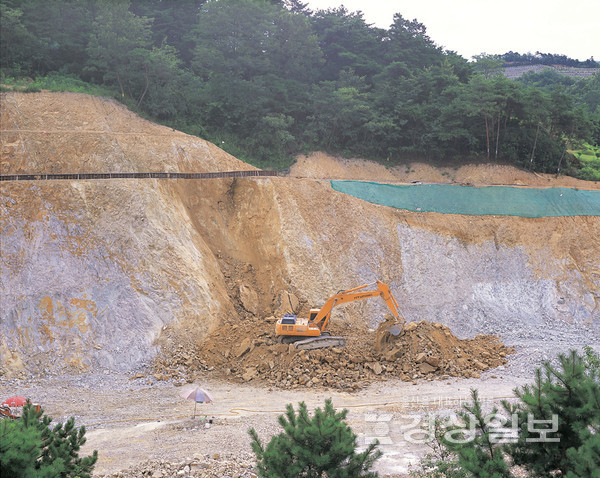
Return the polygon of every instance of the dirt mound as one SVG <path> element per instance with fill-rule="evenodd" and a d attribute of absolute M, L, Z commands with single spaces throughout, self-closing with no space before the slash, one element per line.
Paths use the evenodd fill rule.
<path fill-rule="evenodd" d="M 348 347 L 302 351 L 296 350 L 292 345 L 277 344 L 274 333 L 275 317 L 265 319 L 247 320 L 240 323 L 224 325 L 218 328 L 201 343 L 193 347 L 177 346 L 155 360 L 155 378 L 191 381 L 208 372 L 214 376 L 240 382 L 255 381 L 282 388 L 311 387 L 323 387 L 346 390 L 358 390 L 372 382 L 394 377 L 407 381 L 428 378 L 468 377 L 478 378 L 480 372 L 506 363 L 508 354 L 514 353 L 514 348 L 503 345 L 497 336 L 479 335 L 472 339 L 458 339 L 445 325 L 424 321 L 407 323 L 399 335 L 393 336 L 387 332 L 394 322 L 389 319 L 381 323 L 376 331 L 353 331 L 339 327 L 332 330 L 332 334 L 348 337 Z"/>
<path fill-rule="evenodd" d="M 179 476 L 211 478 L 219 478 L 225 476 L 235 476 L 241 478 L 249 478 L 256 477 L 253 455 L 244 456 L 234 455 L 223 457 L 220 454 L 216 453 L 212 455 L 198 456 L 192 459 L 183 460 L 177 463 L 168 462 L 164 460 L 147 460 L 143 462 L 124 470 L 108 475 L 117 478 L 134 478 L 142 476 L 162 477 L 173 476 Z M 189 429 L 194 431 L 193 424 Z"/>
<path fill-rule="evenodd" d="M 600 189 L 600 182 L 585 181 L 567 176 L 556 176 L 552 174 L 541 174 L 525 171 L 509 165 L 493 164 L 468 164 L 460 166 L 437 167 L 432 165 L 414 162 L 394 166 L 356 158 L 348 159 L 332 156 L 322 152 L 316 152 L 309 155 L 298 155 L 296 162 L 290 169 L 290 176 L 323 179 L 356 180 L 409 183 L 416 181 L 467 184 L 484 184 L 497 185 L 501 184 L 538 186 L 545 187 L 570 187 L 584 189 Z"/>

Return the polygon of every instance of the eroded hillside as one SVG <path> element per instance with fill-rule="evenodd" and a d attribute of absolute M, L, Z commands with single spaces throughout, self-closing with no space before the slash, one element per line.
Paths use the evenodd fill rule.
<path fill-rule="evenodd" d="M 219 325 L 269 317 L 282 308 L 282 291 L 292 292 L 300 301 L 298 309 L 305 310 L 336 291 L 381 279 L 391 287 L 406 320 L 440 322 L 461 338 L 490 333 L 501 334 L 505 344 L 528 347 L 538 341 L 600 342 L 600 220 L 596 217 L 541 218 L 481 217 L 406 212 L 367 203 L 331 190 L 326 178 L 350 174 L 353 179 L 424 180 L 441 171 L 414 166 L 389 171 L 364 162 L 353 162 L 350 170 L 343 160 L 307 158 L 299 162 L 289 177 L 262 179 L 62 181 L 5 182 L 0 185 L 1 271 L 0 345 L 2 374 L 88 369 L 129 370 L 150 362 L 162 345 L 167 351 L 189 342 L 200 344 Z M 169 171 L 194 172 L 252 169 L 203 140 L 140 119 L 115 102 L 78 94 L 32 94 L 2 93 L 2 174 L 131 171 Z M 384 304 L 372 299 L 336 309 L 333 321 L 346 330 L 365 331 L 376 326 L 387 312 Z M 482 167 L 450 171 L 460 181 L 512 182 L 499 175 L 513 174 L 524 183 L 558 184 L 546 178 L 506 169 L 494 171 Z"/>

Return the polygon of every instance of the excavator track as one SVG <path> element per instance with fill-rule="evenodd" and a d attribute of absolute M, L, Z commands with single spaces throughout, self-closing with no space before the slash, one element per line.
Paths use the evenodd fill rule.
<path fill-rule="evenodd" d="M 294 347 L 299 350 L 311 350 L 323 348 L 336 347 L 346 347 L 346 340 L 344 337 L 324 336 L 319 337 L 312 337 L 307 339 L 295 341 L 294 343 Z"/>

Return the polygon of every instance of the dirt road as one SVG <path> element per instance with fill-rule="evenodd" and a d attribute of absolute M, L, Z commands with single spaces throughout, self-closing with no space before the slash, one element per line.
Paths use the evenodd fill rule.
<path fill-rule="evenodd" d="M 412 435 L 420 423 L 426 423 L 429 412 L 446 414 L 458 408 L 460 403 L 468 399 L 470 388 L 476 387 L 485 400 L 493 401 L 512 396 L 512 388 L 525 382 L 522 378 L 501 376 L 497 370 L 484 373 L 480 379 L 460 379 L 425 381 L 415 384 L 394 380 L 379 382 L 360 392 L 351 394 L 327 390 L 283 390 L 204 379 L 201 384 L 215 396 L 212 404 L 197 404 L 197 418 L 192 419 L 194 404 L 179 397 L 180 388 L 168 382 L 154 380 L 146 377 L 133 379 L 127 375 L 113 374 L 50 377 L 41 379 L 0 381 L 0 397 L 16 394 L 26 396 L 43 405 L 45 412 L 54 418 L 54 423 L 63 422 L 70 416 L 75 416 L 77 425 L 86 425 L 88 441 L 82 454 L 89 454 L 94 448 L 100 452 L 94 475 L 103 476 L 125 470 L 147 460 L 161 460 L 172 463 L 209 458 L 214 461 L 238 461 L 248 467 L 254 462 L 247 429 L 254 427 L 265 442 L 273 435 L 281 431 L 276 419 L 289 403 L 296 405 L 304 400 L 311 409 L 323 405 L 325 399 L 331 397 L 336 408 L 347 408 L 349 412 L 347 421 L 357 435 L 360 446 L 378 437 L 384 454 L 376 468 L 382 474 L 404 474 L 428 449 Z M 205 429 L 205 418 L 214 420 L 212 426 Z"/>

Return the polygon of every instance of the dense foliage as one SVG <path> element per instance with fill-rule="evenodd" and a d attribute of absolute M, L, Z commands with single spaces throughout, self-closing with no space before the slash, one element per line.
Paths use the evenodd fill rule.
<path fill-rule="evenodd" d="M 537 52 L 534 54 L 528 53 L 524 54 L 516 53 L 511 51 L 499 56 L 503 60 L 512 66 L 531 65 L 535 65 L 537 64 L 551 66 L 564 66 L 580 68 L 596 68 L 600 67 L 593 57 L 585 61 L 581 61 L 569 58 L 567 56 L 547 53 Z"/>
<path fill-rule="evenodd" d="M 578 173 L 578 160 L 566 152 L 575 140 L 584 140 L 593 145 L 600 142 L 600 76 L 577 80 L 554 76 L 530 76 L 516 83 L 501 75 L 501 59 L 482 55 L 473 63 L 434 44 L 422 23 L 396 14 L 388 30 L 368 25 L 361 14 L 342 8 L 312 11 L 301 0 L 56 0 L 5 0 L 0 4 L 2 76 L 5 84 L 16 78 L 59 77 L 63 83 L 79 81 L 111 89 L 120 101 L 155 120 L 211 140 L 242 159 L 260 166 L 284 167 L 296 153 L 317 150 L 381 160 L 391 165 L 411 159 L 428 159 L 436 161 L 501 161 L 538 171 Z M 537 55 L 548 61 L 569 62 L 558 55 Z M 583 66 L 598 65 L 591 59 Z"/>
<path fill-rule="evenodd" d="M 557 367 L 547 361 L 536 371 L 533 383 L 515 390 L 517 400 L 514 404 L 505 400 L 502 413 L 495 408 L 485 414 L 476 390 L 472 391 L 472 403 L 464 405 L 458 413 L 459 424 L 436 420 L 433 438 L 434 454 L 430 454 L 423 463 L 421 472 L 415 472 L 413 476 L 426 477 L 451 476 L 457 478 L 508 478 L 514 476 L 512 466 L 517 465 L 531 477 L 563 476 L 572 478 L 600 476 L 600 356 L 589 347 L 585 347 L 583 357 L 573 350 L 567 355 L 559 355 Z"/>
<path fill-rule="evenodd" d="M 289 403 L 285 415 L 279 416 L 279 423 L 284 431 L 270 440 L 266 447 L 263 446 L 255 430 L 251 429 L 252 446 L 257 458 L 257 468 L 259 476 L 266 478 L 294 478 L 298 477 L 315 478 L 376 478 L 378 474 L 370 471 L 375 461 L 381 456 L 381 452 L 376 450 L 377 442 L 372 442 L 362 453 L 356 453 L 357 437 L 345 422 L 347 410 L 336 412 L 329 398 L 325 403 L 324 409 L 317 408 L 311 417 L 304 402 L 299 403 L 298 414 Z"/>
<path fill-rule="evenodd" d="M 85 427 L 75 428 L 74 423 L 74 418 L 70 418 L 65 424 L 60 423 L 50 428 L 51 417 L 43 415 L 43 410 L 37 410 L 28 403 L 23 408 L 23 413 L 20 419 L 14 421 L 9 419 L 0 420 L 0 466 L 3 476 L 18 478 L 42 477 L 47 478 L 59 477 L 86 478 L 90 477 L 98 457 L 96 450 L 91 456 L 80 458 L 79 453 L 80 447 L 86 442 L 85 435 Z"/>

